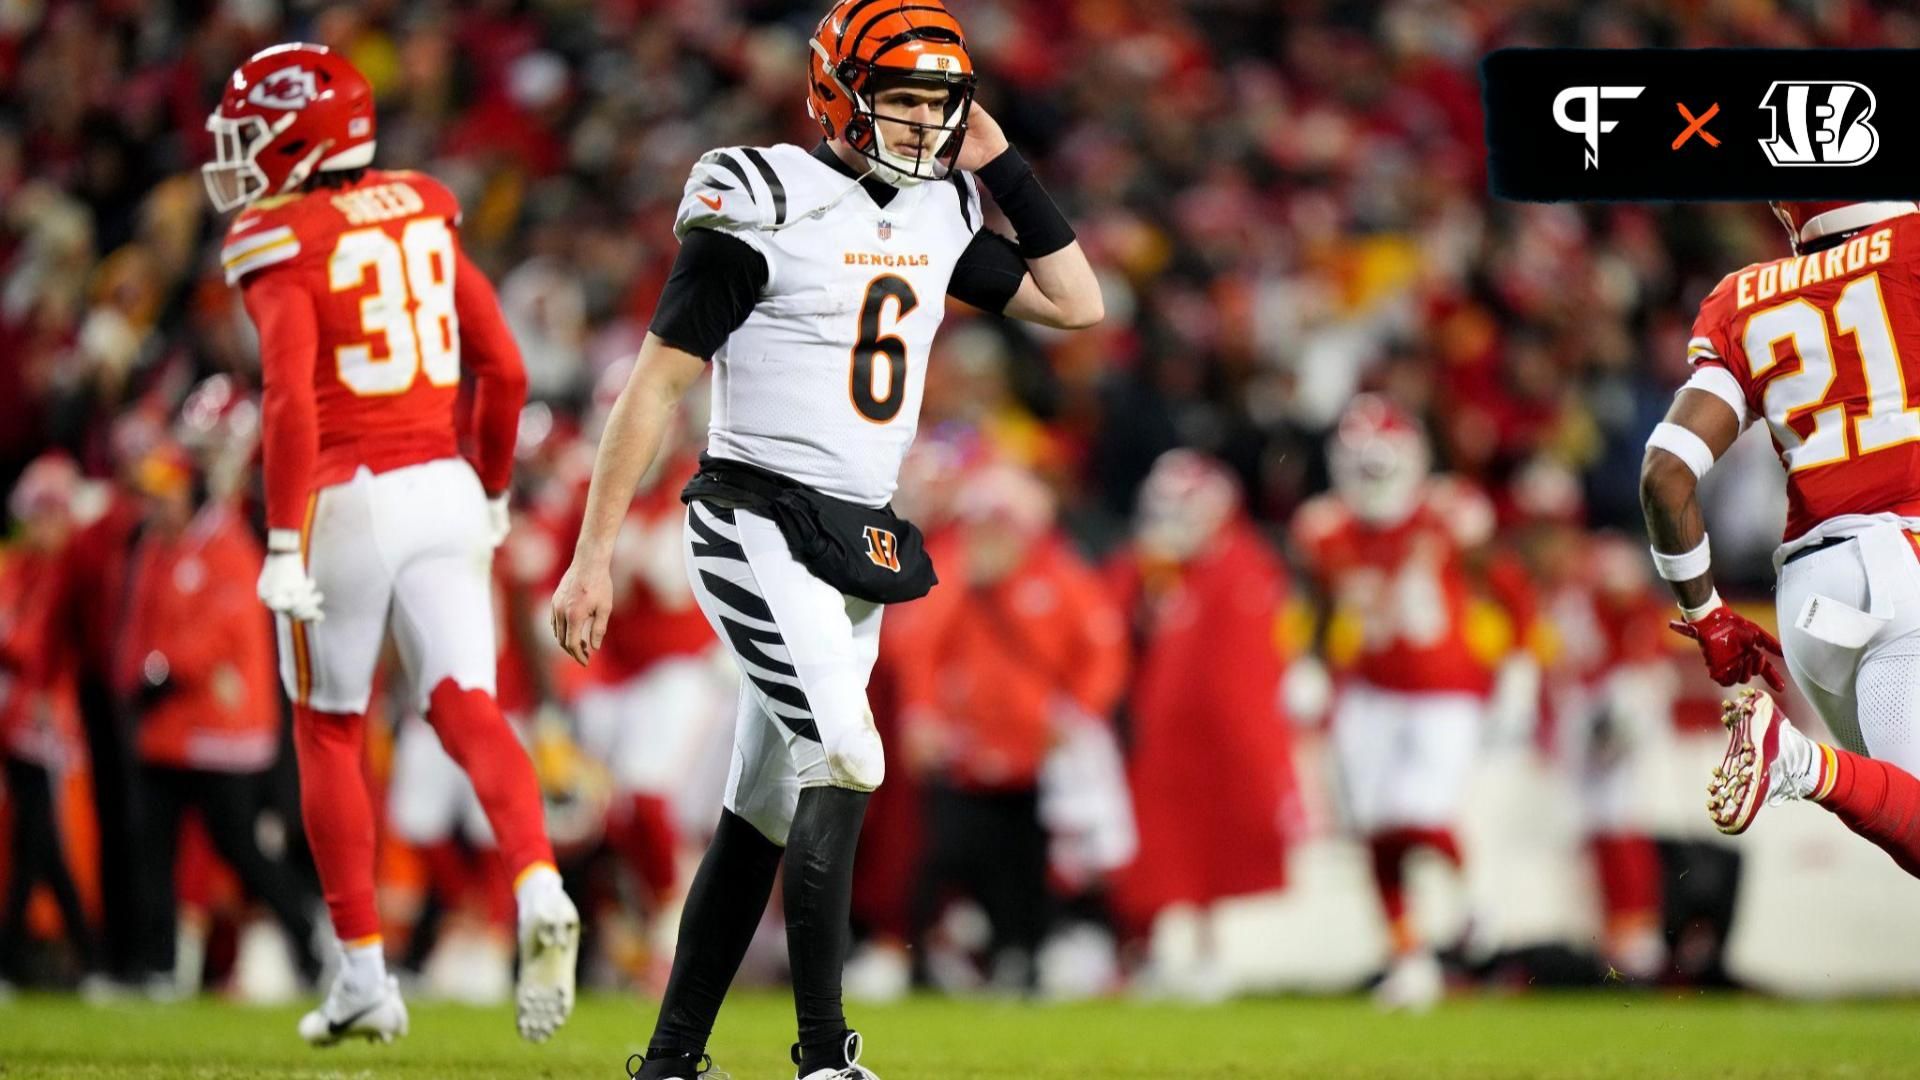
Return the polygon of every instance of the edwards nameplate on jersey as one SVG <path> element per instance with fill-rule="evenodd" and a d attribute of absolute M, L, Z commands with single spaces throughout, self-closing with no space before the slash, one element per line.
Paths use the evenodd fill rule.
<path fill-rule="evenodd" d="M 1920 187 L 1920 50 L 1761 49 L 1633 50 L 1507 49 L 1489 54 L 1482 66 L 1492 193 L 1501 198 L 1530 201 L 1623 200 L 1911 199 Z"/>

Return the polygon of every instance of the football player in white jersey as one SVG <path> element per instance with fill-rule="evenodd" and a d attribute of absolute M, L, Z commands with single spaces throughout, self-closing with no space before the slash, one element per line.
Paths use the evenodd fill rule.
<path fill-rule="evenodd" d="M 610 550 L 629 500 L 684 392 L 713 365 L 713 410 L 703 471 L 687 487 L 686 568 L 702 608 L 743 671 L 734 753 L 721 822 L 688 895 L 673 970 L 646 1056 L 629 1070 L 644 1078 L 701 1076 L 711 1027 L 781 868 L 799 1035 L 794 1054 L 800 1080 L 871 1079 L 841 1007 L 841 969 L 846 955 L 853 855 L 869 795 L 883 780 L 883 753 L 865 695 L 885 603 L 922 594 L 934 581 L 915 529 L 888 509 L 902 458 L 915 433 L 929 349 L 947 299 L 1061 329 L 1091 326 L 1104 314 L 1096 278 L 1064 217 L 974 97 L 975 77 L 961 28 L 940 0 L 838 0 L 809 41 L 808 108 L 825 135 L 819 147 L 722 148 L 699 159 L 674 222 L 681 249 L 632 375 L 605 425 L 576 553 L 553 598 L 553 633 L 581 664 L 599 647 L 611 611 Z M 981 188 L 991 194 L 1019 237 L 1013 241 L 982 228 Z"/>

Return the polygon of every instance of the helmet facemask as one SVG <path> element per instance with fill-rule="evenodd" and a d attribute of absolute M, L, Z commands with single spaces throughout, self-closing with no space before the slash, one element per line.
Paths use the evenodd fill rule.
<path fill-rule="evenodd" d="M 1358 440 L 1338 437 L 1328 461 L 1335 487 L 1357 517 L 1376 527 L 1393 527 L 1408 518 L 1418 503 L 1420 490 L 1430 467 L 1425 441 L 1414 432 L 1377 432 Z"/>
<path fill-rule="evenodd" d="M 293 113 L 284 115 L 273 128 L 262 117 L 254 115 L 228 117 L 216 112 L 207 118 L 205 128 L 215 136 L 215 159 L 201 167 L 203 181 L 215 211 L 224 213 L 249 203 L 265 194 L 269 185 L 268 177 L 256 162 L 257 155 L 293 120 Z"/>

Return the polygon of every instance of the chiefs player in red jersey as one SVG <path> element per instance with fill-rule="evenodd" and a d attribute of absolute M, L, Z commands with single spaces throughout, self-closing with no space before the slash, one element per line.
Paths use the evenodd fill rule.
<path fill-rule="evenodd" d="M 245 207 L 232 224 L 221 255 L 229 282 L 238 286 L 261 339 L 268 549 L 257 592 L 277 617 L 283 686 L 293 702 L 304 821 L 345 961 L 324 1002 L 300 1021 L 301 1036 L 318 1045 L 353 1036 L 388 1040 L 407 1031 L 406 1009 L 384 967 L 374 902 L 374 815 L 361 773 L 362 735 L 377 655 L 390 628 L 411 679 L 416 701 L 473 784 L 516 882 L 522 964 L 516 999 L 521 1035 L 540 1042 L 571 1012 L 579 919 L 554 870 L 533 769 L 495 702 L 495 657 L 488 574 L 490 552 L 506 535 L 506 493 L 526 375 L 493 291 L 457 242 L 458 205 L 446 188 L 423 174 L 372 169 L 375 119 L 370 85 L 345 59 L 319 46 L 292 43 L 262 51 L 236 70 L 207 126 L 217 139 L 217 159 L 202 168 L 210 198 L 221 212 Z M 472 376 L 477 459 L 471 466 L 456 450 L 455 403 L 463 373 Z"/>
<path fill-rule="evenodd" d="M 1723 833 L 1742 833 L 1764 805 L 1794 799 L 1814 800 L 1885 851 L 1905 870 L 1920 877 L 1920 668 L 1920 400 L 1920 205 L 1913 202 L 1775 203 L 1774 211 L 1788 229 L 1793 255 L 1730 273 L 1703 301 L 1688 348 L 1694 373 L 1648 441 L 1641 491 L 1657 568 L 1673 589 L 1685 619 L 1674 628 L 1698 642 L 1714 679 L 1729 687 L 1757 677 L 1785 690 L 1771 657 L 1780 657 L 1841 746 L 1819 744 L 1799 733 L 1764 690 L 1747 689 L 1723 708 L 1730 744 L 1709 785 L 1708 811 Z M 1783 544 L 1775 551 L 1779 640 L 1722 604 L 1712 582 L 1708 539 L 1696 498 L 1696 483 L 1747 424 L 1764 420 L 1786 471 L 1789 511 Z"/>
<path fill-rule="evenodd" d="M 1349 406 L 1330 444 L 1330 462 L 1336 491 L 1305 504 L 1294 518 L 1294 543 L 1327 604 L 1322 649 L 1340 682 L 1331 733 L 1348 810 L 1370 847 L 1375 881 L 1389 922 L 1394 956 L 1376 999 L 1385 1008 L 1421 1010 L 1437 1002 L 1443 988 L 1438 962 L 1409 919 L 1404 888 L 1404 861 L 1414 849 L 1427 849 L 1458 867 L 1462 858 L 1453 832 L 1477 753 L 1496 669 L 1509 653 L 1515 620 L 1488 603 L 1489 586 L 1510 609 L 1524 608 L 1524 575 L 1517 570 L 1491 573 L 1479 550 L 1492 537 L 1495 512 L 1484 495 L 1453 477 L 1430 476 L 1425 434 L 1413 419 L 1381 397 L 1362 394 Z"/>

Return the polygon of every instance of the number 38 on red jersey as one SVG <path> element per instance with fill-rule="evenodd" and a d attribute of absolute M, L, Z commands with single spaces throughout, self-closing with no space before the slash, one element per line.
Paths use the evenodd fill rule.
<path fill-rule="evenodd" d="M 275 303 L 302 308 L 264 325 L 263 334 L 285 326 L 313 334 L 313 387 L 319 436 L 318 487 L 340 482 L 362 463 L 380 470 L 456 453 L 453 409 L 461 377 L 461 327 L 456 301 L 458 203 L 450 192 L 432 178 L 419 173 L 370 170 L 354 184 L 257 202 L 234 221 L 221 254 L 227 278 L 234 285 L 268 275 L 289 286 Z"/>

